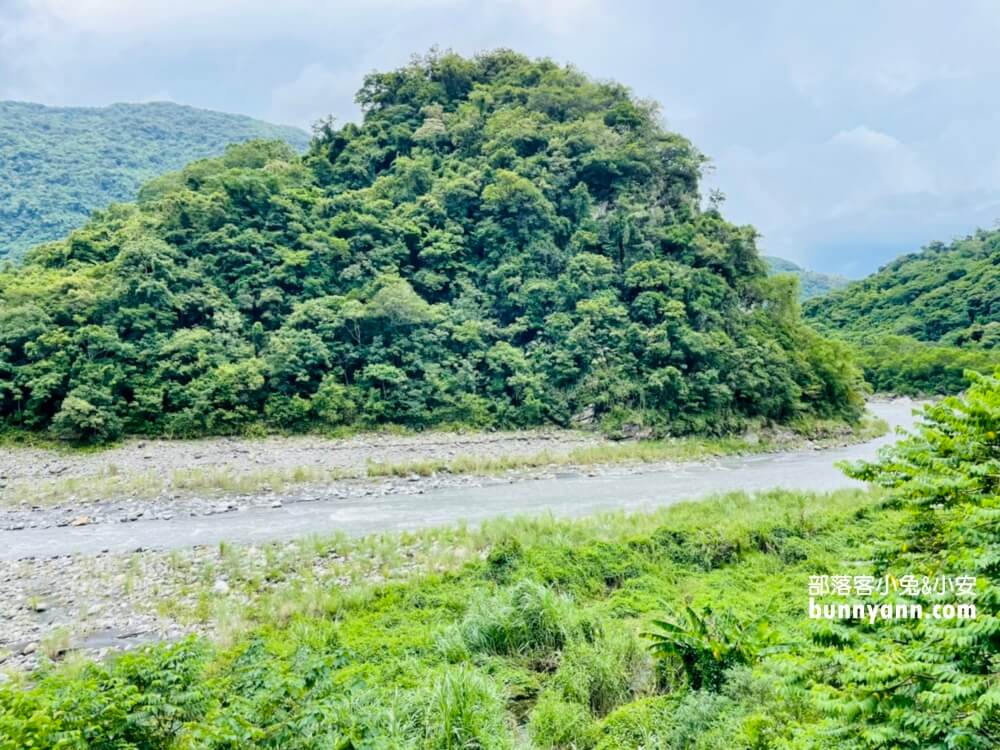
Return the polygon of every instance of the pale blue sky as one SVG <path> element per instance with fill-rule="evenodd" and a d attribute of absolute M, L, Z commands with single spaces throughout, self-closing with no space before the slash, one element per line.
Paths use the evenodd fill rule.
<path fill-rule="evenodd" d="M 620 79 L 641 96 L 660 101 L 667 124 L 691 138 L 714 162 L 708 182 L 728 195 L 724 210 L 731 220 L 756 225 L 763 235 L 762 249 L 818 269 L 862 275 L 902 252 L 994 224 L 1000 215 L 1000 98 L 996 94 L 1000 65 L 1000 4 L 989 0 L 792 2 L 541 0 L 373 0 L 352 3 L 316 0 L 0 0 L 0 97 L 74 106 L 163 99 L 306 126 L 324 114 L 356 118 L 353 95 L 366 71 L 394 67 L 435 44 L 465 53 L 501 46 L 572 63 L 596 77 Z"/>

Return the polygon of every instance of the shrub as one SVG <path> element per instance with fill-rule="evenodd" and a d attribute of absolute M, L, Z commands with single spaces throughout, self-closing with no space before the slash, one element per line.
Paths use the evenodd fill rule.
<path fill-rule="evenodd" d="M 522 581 L 498 595 L 479 602 L 461 623 L 461 633 L 470 652 L 508 655 L 527 654 L 543 655 L 562 649 L 571 637 L 574 619 L 570 600 L 535 582 Z"/>
<path fill-rule="evenodd" d="M 54 417 L 52 425 L 53 432 L 61 440 L 80 443 L 102 443 L 112 441 L 120 437 L 122 432 L 122 423 L 113 408 L 110 397 L 92 388 L 78 388 L 65 398 L 58 413 Z"/>
<path fill-rule="evenodd" d="M 651 650 L 660 659 L 676 659 L 680 662 L 692 690 L 706 689 L 716 691 L 720 690 L 724 682 L 726 671 L 735 666 L 749 664 L 754 661 L 758 647 L 756 632 L 761 620 L 743 626 L 730 613 L 714 614 L 709 608 L 698 614 L 689 605 L 685 609 L 686 621 L 681 623 L 664 620 L 653 620 L 654 630 L 646 634 L 652 641 Z"/>

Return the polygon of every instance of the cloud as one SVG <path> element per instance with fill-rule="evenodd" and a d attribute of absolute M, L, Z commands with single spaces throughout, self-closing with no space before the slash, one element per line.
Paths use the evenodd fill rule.
<path fill-rule="evenodd" d="M 307 65 L 290 81 L 279 86 L 272 91 L 270 109 L 273 119 L 283 122 L 300 123 L 313 123 L 328 115 L 334 116 L 338 122 L 357 120 L 360 112 L 352 100 L 366 72 L 359 69 L 347 70 L 332 70 L 323 64 L 314 62 Z"/>

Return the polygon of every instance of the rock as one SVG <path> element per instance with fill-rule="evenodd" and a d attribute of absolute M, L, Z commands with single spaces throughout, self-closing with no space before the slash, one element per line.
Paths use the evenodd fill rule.
<path fill-rule="evenodd" d="M 80 526 L 88 525 L 93 522 L 90 517 L 85 515 L 81 515 L 71 520 L 69 524 L 71 526 L 77 527 Z"/>
<path fill-rule="evenodd" d="M 229 584 L 225 580 L 220 578 L 215 581 L 213 585 L 213 592 L 217 594 L 223 595 L 228 594 L 230 589 Z"/>
<path fill-rule="evenodd" d="M 273 508 L 281 508 L 283 505 L 282 501 L 276 499 L 270 503 L 270 507 Z"/>
<path fill-rule="evenodd" d="M 641 440 L 650 439 L 653 435 L 653 429 L 632 423 L 627 423 L 622 425 L 621 432 L 623 439 L 632 440 Z"/>
<path fill-rule="evenodd" d="M 761 441 L 759 434 L 751 431 L 747 431 L 742 437 L 743 442 L 749 445 L 754 446 L 759 445 Z"/>
<path fill-rule="evenodd" d="M 40 601 L 35 603 L 32 607 L 33 611 L 40 613 L 47 611 L 49 607 L 47 603 L 43 601 Z"/>
<path fill-rule="evenodd" d="M 595 405 L 589 405 L 575 415 L 571 417 L 571 422 L 574 426 L 585 427 L 589 427 L 593 425 L 595 421 L 595 414 L 596 412 Z"/>
<path fill-rule="evenodd" d="M 38 646 L 37 642 L 30 642 L 22 648 L 21 653 L 23 655 L 30 655 L 36 652 Z"/>

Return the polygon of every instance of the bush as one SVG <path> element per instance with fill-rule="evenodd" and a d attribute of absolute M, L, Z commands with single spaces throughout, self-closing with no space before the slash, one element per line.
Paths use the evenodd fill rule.
<path fill-rule="evenodd" d="M 104 443 L 120 438 L 122 431 L 122 423 L 112 407 L 110 397 L 92 388 L 78 388 L 64 400 L 60 409 L 53 420 L 52 430 L 59 439 L 77 443 Z"/>
<path fill-rule="evenodd" d="M 461 624 L 461 633 L 470 652 L 506 655 L 521 654 L 545 655 L 562 649 L 571 638 L 574 619 L 571 601 L 540 584 L 523 580 L 497 596 L 478 602 Z"/>

